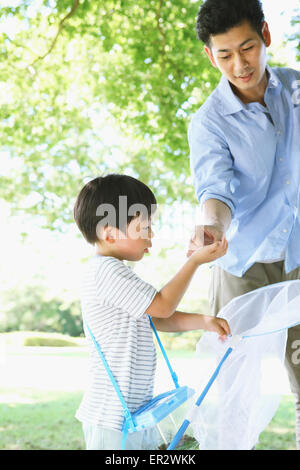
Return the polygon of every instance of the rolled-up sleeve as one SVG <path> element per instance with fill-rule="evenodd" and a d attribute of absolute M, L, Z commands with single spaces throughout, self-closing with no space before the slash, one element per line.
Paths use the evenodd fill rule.
<path fill-rule="evenodd" d="M 217 199 L 225 203 L 231 209 L 232 217 L 235 211 L 236 203 L 233 192 L 234 191 L 233 176 L 233 161 L 229 149 L 223 136 L 218 130 L 208 123 L 204 123 L 195 115 L 189 126 L 188 133 L 188 138 L 190 150 L 190 162 L 197 198 L 201 205 L 208 199 Z"/>

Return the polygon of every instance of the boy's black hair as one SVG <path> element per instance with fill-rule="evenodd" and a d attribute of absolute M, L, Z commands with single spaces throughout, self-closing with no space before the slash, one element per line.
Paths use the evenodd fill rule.
<path fill-rule="evenodd" d="M 150 217 L 156 209 L 157 202 L 155 197 L 150 188 L 140 181 L 128 175 L 116 174 L 110 174 L 95 178 L 86 184 L 81 190 L 76 200 L 74 208 L 74 219 L 79 229 L 85 238 L 89 243 L 93 244 L 99 240 L 97 233 L 99 226 L 114 226 L 123 231 L 125 230 L 127 225 L 137 216 Z M 126 198 L 120 198 L 122 196 Z"/>
<path fill-rule="evenodd" d="M 243 21 L 247 20 L 255 31 L 263 38 L 262 31 L 262 26 L 265 19 L 261 2 L 258 0 L 206 0 L 200 8 L 197 18 L 196 30 L 198 38 L 208 46 L 210 47 L 210 39 L 211 35 L 223 34 L 233 27 L 240 25 Z"/>

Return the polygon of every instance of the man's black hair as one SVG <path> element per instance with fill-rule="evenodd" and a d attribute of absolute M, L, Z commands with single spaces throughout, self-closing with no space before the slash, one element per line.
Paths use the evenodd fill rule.
<path fill-rule="evenodd" d="M 210 46 L 210 39 L 212 35 L 223 34 L 232 28 L 241 24 L 246 20 L 249 22 L 252 27 L 263 39 L 262 30 L 262 26 L 265 19 L 261 2 L 258 0 L 206 0 L 200 8 L 197 18 L 196 30 L 198 38 L 208 46 Z"/>
<path fill-rule="evenodd" d="M 89 243 L 93 244 L 99 240 L 98 233 L 99 226 L 114 226 L 120 230 L 125 231 L 127 225 L 137 216 L 150 217 L 156 209 L 157 202 L 153 193 L 150 188 L 140 181 L 128 175 L 116 174 L 110 174 L 105 176 L 95 178 L 86 184 L 81 190 L 76 200 L 74 208 L 74 218 L 77 225 L 85 238 Z"/>

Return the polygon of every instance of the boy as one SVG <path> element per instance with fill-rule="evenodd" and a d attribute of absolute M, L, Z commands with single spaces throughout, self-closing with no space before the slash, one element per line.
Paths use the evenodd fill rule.
<path fill-rule="evenodd" d="M 175 310 L 198 266 L 224 255 L 227 249 L 227 242 L 224 238 L 220 241 L 196 251 L 188 260 L 173 279 L 158 292 L 149 284 L 141 280 L 123 261 L 140 261 L 150 248 L 153 235 L 151 227 L 151 217 L 156 207 L 156 200 L 151 190 L 141 182 L 129 176 L 113 174 L 96 178 L 84 186 L 77 198 L 74 209 L 74 218 L 80 230 L 88 242 L 95 245 L 96 253 L 89 263 L 84 281 L 82 295 L 82 312 L 84 317 L 100 346 L 130 410 L 134 411 L 153 398 L 153 388 L 156 363 L 156 353 L 148 316 L 152 317 L 157 329 L 163 331 L 183 331 L 201 329 L 217 332 L 221 336 L 226 336 L 231 332 L 225 319 L 196 314 L 187 314 Z M 111 449 L 121 449 L 123 414 L 122 406 L 88 334 L 86 334 L 91 350 L 91 383 L 75 416 L 82 422 L 88 450 Z M 127 441 L 127 449 L 138 449 L 142 447 L 143 433 L 129 434 Z"/>

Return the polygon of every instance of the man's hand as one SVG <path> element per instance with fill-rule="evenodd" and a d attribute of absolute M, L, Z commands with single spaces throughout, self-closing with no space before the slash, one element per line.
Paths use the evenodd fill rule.
<path fill-rule="evenodd" d="M 195 227 L 195 231 L 189 243 L 187 255 L 189 257 L 196 251 L 204 246 L 210 245 L 216 243 L 217 241 L 221 241 L 224 235 L 221 225 L 199 225 Z"/>

